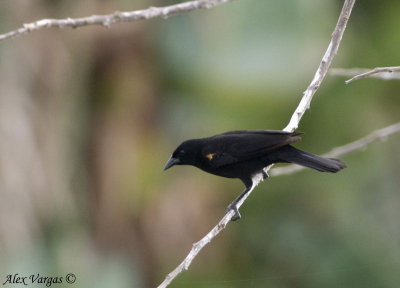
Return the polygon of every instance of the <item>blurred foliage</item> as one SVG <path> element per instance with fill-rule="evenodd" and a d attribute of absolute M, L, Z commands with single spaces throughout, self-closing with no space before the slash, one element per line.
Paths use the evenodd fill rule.
<path fill-rule="evenodd" d="M 59 276 L 74 272 L 78 278 L 74 287 L 154 287 L 183 259 L 193 243 L 205 234 L 221 217 L 226 206 L 242 189 L 240 181 L 218 178 L 189 167 L 178 167 L 163 173 L 162 168 L 172 150 L 183 140 L 236 129 L 280 129 L 285 126 L 310 80 L 326 48 L 343 1 L 333 0 L 262 1 L 240 0 L 208 10 L 162 19 L 117 25 L 108 30 L 100 27 L 41 31 L 3 42 L 0 46 L 0 192 L 0 280 L 9 274 Z M 180 276 L 170 287 L 328 287 L 397 288 L 400 281 L 400 224 L 399 135 L 342 158 L 349 166 L 342 173 L 331 175 L 307 171 L 292 175 L 272 178 L 258 187 L 242 208 L 243 220 L 231 225 L 196 258 L 189 271 Z M 305 133 L 300 147 L 319 154 L 359 138 L 374 130 L 399 121 L 400 100 L 399 93 L 400 82 L 363 79 L 346 86 L 343 78 L 330 76 L 324 82 L 298 128 Z M 400 1 L 357 1 L 334 66 L 348 68 L 398 65 L 400 41 L 398 36 Z M 89 0 L 85 1 L 47 0 L 38 1 L 4 0 L 0 4 L 0 31 L 5 32 L 28 22 L 43 18 L 75 17 L 172 4 L 179 1 L 119 1 Z"/>

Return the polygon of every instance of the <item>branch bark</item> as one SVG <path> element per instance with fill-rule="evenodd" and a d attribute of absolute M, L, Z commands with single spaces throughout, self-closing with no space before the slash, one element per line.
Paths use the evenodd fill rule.
<path fill-rule="evenodd" d="M 348 20 L 355 2 L 355 0 L 345 1 L 344 5 L 333 33 L 332 38 L 327 49 L 313 78 L 310 84 L 307 89 L 303 92 L 303 96 L 298 106 L 293 114 L 289 123 L 284 129 L 286 131 L 293 131 L 298 128 L 299 123 L 306 110 L 309 109 L 311 100 L 325 77 L 334 57 L 338 50 L 342 37 L 347 25 Z"/>
<path fill-rule="evenodd" d="M 133 11 L 119 12 L 118 11 L 111 14 L 103 15 L 94 15 L 86 17 L 78 18 L 52 19 L 44 19 L 25 24 L 21 27 L 12 31 L 0 35 L 0 41 L 1 41 L 35 31 L 47 28 L 77 28 L 85 26 L 100 25 L 109 28 L 111 25 L 124 22 L 130 22 L 155 18 L 167 18 L 174 15 L 201 9 L 208 9 L 221 4 L 235 1 L 233 0 L 196 0 L 163 7 L 151 7 L 147 9 Z"/>
<path fill-rule="evenodd" d="M 345 81 L 345 83 L 348 84 L 353 81 L 368 77 L 381 79 L 384 80 L 400 80 L 400 73 L 394 71 L 400 71 L 400 66 L 394 66 L 392 67 L 377 67 L 373 69 L 357 68 L 348 69 L 340 68 L 335 68 L 330 70 L 330 75 L 337 76 L 346 76 L 353 77 Z"/>
<path fill-rule="evenodd" d="M 390 136 L 397 133 L 400 133 L 400 122 L 399 122 L 386 127 L 372 132 L 366 136 L 355 141 L 342 146 L 336 147 L 330 151 L 322 155 L 322 156 L 330 158 L 334 158 L 360 150 L 364 149 L 370 144 L 374 142 L 385 140 Z M 303 166 L 292 164 L 284 167 L 273 168 L 270 172 L 270 175 L 273 176 L 287 175 L 292 174 L 305 169 Z"/>
<path fill-rule="evenodd" d="M 337 23 L 332 35 L 329 45 L 309 86 L 303 93 L 303 95 L 299 104 L 292 116 L 288 125 L 283 129 L 286 131 L 293 131 L 297 128 L 302 117 L 307 109 L 309 109 L 311 100 L 325 77 L 334 57 L 338 50 L 342 37 L 347 25 L 355 0 L 345 0 Z M 204 236 L 201 240 L 194 244 L 192 248 L 183 261 L 171 272 L 167 275 L 165 279 L 157 288 L 165 288 L 181 273 L 189 267 L 192 261 L 204 247 L 214 239 L 227 225 L 231 220 L 235 212 L 230 209 L 214 228 Z M 237 203 L 238 210 L 251 193 L 253 189 Z M 273 165 L 265 168 L 266 173 Z"/>

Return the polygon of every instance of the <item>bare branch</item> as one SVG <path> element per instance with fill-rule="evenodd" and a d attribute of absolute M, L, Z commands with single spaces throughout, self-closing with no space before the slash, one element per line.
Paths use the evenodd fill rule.
<path fill-rule="evenodd" d="M 322 156 L 331 158 L 335 158 L 356 151 L 364 149 L 370 144 L 374 142 L 379 141 L 386 140 L 390 136 L 397 133 L 400 133 L 400 122 L 399 122 L 381 129 L 376 130 L 364 137 L 348 144 L 334 148 L 330 151 L 322 155 Z M 270 176 L 276 176 L 292 174 L 305 169 L 304 167 L 294 164 L 283 167 L 273 168 L 270 172 Z"/>
<path fill-rule="evenodd" d="M 336 54 L 344 32 L 353 7 L 356 0 L 345 0 L 344 4 L 330 42 L 328 47 L 316 72 L 308 88 L 303 92 L 303 96 L 289 123 L 284 130 L 287 131 L 293 131 L 297 128 L 302 117 L 305 112 L 309 107 L 313 96 L 319 87 L 325 77 L 333 59 Z M 227 225 L 235 214 L 233 210 L 229 210 L 214 228 L 204 237 L 198 242 L 194 244 L 192 249 L 179 266 L 172 271 L 158 287 L 159 288 L 164 288 L 168 286 L 174 278 L 187 269 L 198 252 L 214 239 Z M 237 203 L 238 210 L 251 193 L 252 190 Z M 272 166 L 272 164 L 264 169 L 267 172 Z M 255 184 L 252 188 L 256 186 Z"/>
<path fill-rule="evenodd" d="M 207 9 L 225 3 L 235 1 L 233 0 L 196 0 L 163 7 L 151 7 L 147 9 L 133 11 L 119 12 L 115 12 L 111 14 L 103 15 L 94 15 L 86 17 L 78 18 L 54 19 L 43 19 L 31 23 L 25 24 L 20 28 L 0 35 L 0 41 L 31 32 L 47 28 L 76 28 L 85 26 L 100 25 L 105 27 L 109 27 L 114 24 L 125 22 L 130 22 L 155 18 L 167 18 L 174 15 L 201 9 Z"/>
<path fill-rule="evenodd" d="M 348 76 L 353 78 L 345 81 L 346 84 L 359 79 L 368 77 L 381 79 L 384 80 L 400 80 L 400 72 L 394 72 L 396 71 L 400 71 L 400 66 L 394 66 L 392 67 L 378 67 L 373 69 L 357 68 L 349 69 L 339 68 L 335 68 L 330 70 L 330 75 L 337 76 Z"/>
<path fill-rule="evenodd" d="M 293 131 L 298 128 L 299 123 L 306 110 L 309 109 L 312 98 L 315 93 L 324 79 L 331 64 L 333 59 L 337 52 L 344 32 L 354 4 L 356 0 L 345 1 L 345 2 L 340 15 L 328 47 L 312 80 L 310 84 L 307 89 L 303 92 L 303 96 L 299 104 L 291 118 L 290 123 L 283 129 L 286 131 Z"/>
<path fill-rule="evenodd" d="M 168 286 L 179 274 L 188 269 L 188 268 L 193 260 L 201 250 L 217 236 L 226 226 L 228 224 L 235 213 L 232 209 L 225 214 L 225 215 L 215 227 L 209 232 L 200 240 L 192 245 L 192 248 L 189 253 L 181 263 L 171 272 L 167 275 L 165 279 L 157 288 L 164 288 Z"/>

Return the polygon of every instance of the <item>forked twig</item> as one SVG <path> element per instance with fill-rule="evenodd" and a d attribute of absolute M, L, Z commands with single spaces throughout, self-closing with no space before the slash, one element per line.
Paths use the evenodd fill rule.
<path fill-rule="evenodd" d="M 393 66 L 391 67 L 377 67 L 373 69 L 355 68 L 348 69 L 340 68 L 335 68 L 330 70 L 330 74 L 336 76 L 346 76 L 353 77 L 345 81 L 346 85 L 353 81 L 369 77 L 381 79 L 386 80 L 400 80 L 400 73 L 395 71 L 400 71 L 400 66 Z"/>

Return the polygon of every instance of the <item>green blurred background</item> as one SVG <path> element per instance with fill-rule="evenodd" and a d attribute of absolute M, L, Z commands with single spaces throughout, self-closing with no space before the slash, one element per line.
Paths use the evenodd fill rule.
<path fill-rule="evenodd" d="M 40 31 L 0 43 L 0 282 L 4 283 L 8 274 L 58 276 L 74 273 L 78 281 L 72 287 L 155 287 L 184 257 L 189 250 L 222 216 L 227 205 L 243 189 L 239 181 L 219 178 L 189 167 L 179 167 L 163 172 L 162 168 L 174 148 L 183 140 L 236 129 L 283 129 L 312 77 L 326 48 L 343 2 L 338 0 L 239 0 L 207 11 L 199 11 L 170 18 L 116 25 L 109 29 L 98 27 Z M 365 150 L 343 157 L 349 168 L 336 175 L 305 171 L 288 176 L 273 177 L 258 187 L 242 208 L 243 220 L 232 224 L 196 258 L 189 270 L 177 278 L 169 287 L 363 287 L 400 287 L 400 157 L 399 136 L 392 136 L 388 141 L 372 144 Z M 399 121 L 400 101 L 400 82 L 364 79 L 345 86 L 343 77 L 329 76 L 318 91 L 299 128 L 305 135 L 298 147 L 319 154 L 359 138 L 374 130 Z M 357 2 L 333 66 L 348 68 L 398 65 L 400 54 L 400 1 L 363 0 Z M 75 17 L 173 4 L 179 1 L 71 0 L 1 0 L 0 5 L 0 31 L 5 32 L 37 19 Z"/>

